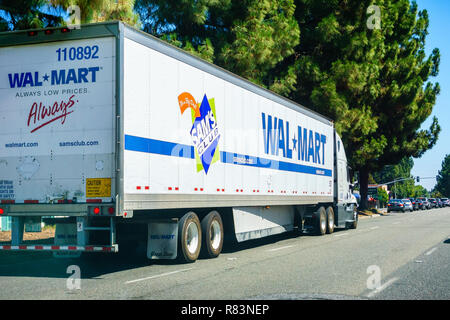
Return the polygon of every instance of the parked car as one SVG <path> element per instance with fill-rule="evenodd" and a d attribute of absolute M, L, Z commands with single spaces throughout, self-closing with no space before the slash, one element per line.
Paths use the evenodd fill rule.
<path fill-rule="evenodd" d="M 390 199 L 387 205 L 387 211 L 388 213 L 392 211 L 400 211 L 404 212 L 406 211 L 404 203 L 401 199 Z"/>
<path fill-rule="evenodd" d="M 422 200 L 418 199 L 415 200 L 419 210 L 424 210 L 426 209 L 424 205 L 424 202 Z"/>
<path fill-rule="evenodd" d="M 447 198 L 443 198 L 441 199 L 443 203 L 443 206 L 450 206 L 450 200 Z"/>
<path fill-rule="evenodd" d="M 410 202 L 411 201 L 413 208 L 413 210 L 419 210 L 418 202 L 417 200 L 413 198 L 409 198 Z"/>
<path fill-rule="evenodd" d="M 438 206 L 437 202 L 435 198 L 430 198 L 429 201 L 431 205 L 431 208 L 437 208 Z"/>
<path fill-rule="evenodd" d="M 413 212 L 414 209 L 413 206 L 412 202 L 408 199 L 402 199 L 404 205 L 405 211 L 408 210 L 411 212 Z"/>
<path fill-rule="evenodd" d="M 428 199 L 429 198 L 423 197 L 418 197 L 420 198 L 416 198 L 422 201 L 423 203 L 423 207 L 422 209 L 426 210 L 431 208 L 431 205 Z"/>
<path fill-rule="evenodd" d="M 436 198 L 437 204 L 439 208 L 442 208 L 443 207 L 442 200 L 440 198 Z"/>

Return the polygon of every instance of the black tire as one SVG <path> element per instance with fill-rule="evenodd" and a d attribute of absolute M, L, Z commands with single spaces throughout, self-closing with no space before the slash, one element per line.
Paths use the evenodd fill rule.
<path fill-rule="evenodd" d="M 353 215 L 354 221 L 350 223 L 347 224 L 347 227 L 350 229 L 356 229 L 358 224 L 358 214 L 356 208 L 355 209 Z"/>
<path fill-rule="evenodd" d="M 303 235 L 303 231 L 305 222 L 303 216 L 300 212 L 296 211 L 294 217 L 294 227 L 293 232 L 294 236 L 298 237 Z"/>
<path fill-rule="evenodd" d="M 321 207 L 316 211 L 315 216 L 315 230 L 317 235 L 322 235 L 326 234 L 327 228 L 327 213 L 324 207 Z"/>
<path fill-rule="evenodd" d="M 334 212 L 332 207 L 328 207 L 326 210 L 327 218 L 327 224 L 326 233 L 331 234 L 334 232 L 334 220 L 335 222 L 334 216 Z"/>
<path fill-rule="evenodd" d="M 224 241 L 224 229 L 222 220 L 220 214 L 216 211 L 212 211 L 202 219 L 201 225 L 202 231 L 202 246 L 201 253 L 202 257 L 209 258 L 215 258 L 219 256 L 222 250 Z"/>
<path fill-rule="evenodd" d="M 202 236 L 201 225 L 198 216 L 193 212 L 188 212 L 179 220 L 178 225 L 178 257 L 179 261 L 184 262 L 191 263 L 196 261 L 200 253 L 202 240 Z M 195 236 L 195 232 L 197 232 L 197 236 Z M 190 237 L 192 237 L 190 242 L 189 239 Z"/>

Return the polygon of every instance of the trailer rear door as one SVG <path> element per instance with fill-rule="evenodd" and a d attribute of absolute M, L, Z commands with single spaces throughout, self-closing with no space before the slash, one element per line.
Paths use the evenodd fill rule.
<path fill-rule="evenodd" d="M 0 48 L 0 199 L 4 203 L 44 203 L 101 201 L 110 202 L 114 193 L 114 184 L 115 81 L 115 37 L 103 37 L 79 40 L 50 42 L 37 44 L 9 46 Z"/>

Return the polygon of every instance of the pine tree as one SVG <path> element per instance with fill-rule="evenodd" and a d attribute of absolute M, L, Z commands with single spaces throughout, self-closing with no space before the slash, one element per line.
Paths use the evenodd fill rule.
<path fill-rule="evenodd" d="M 435 190 L 440 192 L 443 196 L 448 197 L 446 198 L 450 197 L 450 154 L 447 154 L 444 159 L 442 163 L 442 166 L 441 170 L 439 170 L 437 178 L 437 183 L 435 187 Z"/>
<path fill-rule="evenodd" d="M 201 0 L 197 1 L 183 0 L 137 0 L 135 8 L 139 14 L 143 23 L 144 31 L 151 33 L 189 52 L 239 75 L 262 86 L 268 87 L 279 93 L 287 93 L 294 89 L 296 78 L 295 72 L 292 68 L 281 74 L 276 73 L 276 66 L 288 56 L 294 53 L 293 49 L 299 42 L 299 29 L 294 17 L 295 8 L 293 0 L 245 0 L 241 1 L 221 0 Z"/>
<path fill-rule="evenodd" d="M 51 12 L 51 10 L 43 10 L 48 9 L 48 1 L 44 0 L 0 0 L 0 31 L 6 31 L 30 29 L 49 27 L 57 26 L 61 24 L 63 20 L 58 12 Z"/>
<path fill-rule="evenodd" d="M 127 23 L 133 26 L 139 27 L 140 25 L 138 15 L 133 11 L 135 0 L 56 0 L 48 0 L 55 7 L 60 7 L 67 11 L 68 6 L 77 5 L 80 9 L 80 20 L 82 24 L 115 20 L 119 20 Z"/>
<path fill-rule="evenodd" d="M 351 167 L 359 172 L 360 187 L 363 209 L 367 204 L 367 185 L 369 173 L 379 170 L 385 165 L 398 163 L 404 157 L 419 157 L 436 143 L 440 128 L 435 117 L 429 130 L 420 130 L 420 126 L 430 115 L 440 89 L 437 83 L 433 85 L 428 81 L 430 76 L 437 76 L 440 57 L 439 50 L 435 49 L 430 56 L 426 57 L 424 48 L 429 21 L 427 12 L 418 10 L 417 5 L 407 0 L 351 0 L 347 1 L 311 0 L 296 0 L 296 17 L 302 33 L 301 43 L 295 49 L 296 54 L 287 59 L 285 65 L 295 64 L 297 77 L 296 89 L 291 98 L 335 120 L 335 126 L 338 133 L 343 139 Z M 374 18 L 366 11 L 373 3 L 380 8 L 381 28 L 368 28 L 367 20 Z"/>

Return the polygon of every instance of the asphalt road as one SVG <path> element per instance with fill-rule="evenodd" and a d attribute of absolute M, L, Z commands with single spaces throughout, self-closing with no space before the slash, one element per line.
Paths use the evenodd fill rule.
<path fill-rule="evenodd" d="M 360 299 L 450 299 L 450 207 L 410 213 L 392 213 L 388 216 L 360 219 L 357 230 L 338 230 L 331 235 L 322 236 L 304 235 L 299 237 L 287 234 L 241 244 L 235 247 L 229 247 L 216 259 L 201 259 L 192 264 L 178 264 L 171 262 L 156 262 L 138 258 L 126 258 L 115 256 L 103 256 L 93 260 L 52 258 L 51 253 L 1 252 L 0 257 L 0 299 L 191 299 Z M 73 271 L 68 272 L 69 265 L 79 269 L 81 277 L 79 284 L 70 277 Z"/>

